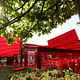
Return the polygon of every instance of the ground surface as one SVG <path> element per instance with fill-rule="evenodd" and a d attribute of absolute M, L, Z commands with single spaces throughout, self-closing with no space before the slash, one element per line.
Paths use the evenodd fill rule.
<path fill-rule="evenodd" d="M 80 74 L 75 74 L 72 69 L 64 70 L 59 70 L 55 69 L 49 70 L 38 70 L 34 71 L 28 68 L 24 70 L 16 71 L 14 71 L 15 68 L 19 68 L 18 67 L 6 66 L 4 67 L 0 67 L 0 80 L 76 80 L 80 80 Z M 9 78 L 10 76 L 10 79 Z"/>
<path fill-rule="evenodd" d="M 4 67 L 0 67 L 0 80 L 8 80 L 8 76 L 11 72 L 15 72 L 12 70 L 16 68 L 17 67 L 10 66 L 6 66 Z"/>

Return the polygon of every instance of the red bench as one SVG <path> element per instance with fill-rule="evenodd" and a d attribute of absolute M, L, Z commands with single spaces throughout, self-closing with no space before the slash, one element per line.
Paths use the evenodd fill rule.
<path fill-rule="evenodd" d="M 15 68 L 14 71 L 18 71 L 26 69 L 28 67 L 18 67 L 20 68 Z"/>

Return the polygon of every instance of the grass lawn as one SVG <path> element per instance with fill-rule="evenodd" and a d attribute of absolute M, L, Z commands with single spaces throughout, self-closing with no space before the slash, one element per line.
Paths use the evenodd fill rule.
<path fill-rule="evenodd" d="M 5 67 L 0 67 L 0 80 L 8 80 L 8 75 L 13 72 L 15 72 L 12 70 L 16 68 L 17 67 L 9 66 L 3 66 Z"/>

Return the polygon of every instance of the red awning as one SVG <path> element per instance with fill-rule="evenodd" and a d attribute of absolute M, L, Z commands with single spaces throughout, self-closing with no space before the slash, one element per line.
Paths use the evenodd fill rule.
<path fill-rule="evenodd" d="M 74 29 L 61 35 L 50 40 L 48 40 L 48 45 L 53 48 L 56 47 L 60 47 L 64 45 L 74 43 L 78 41 L 78 37 Z"/>
<path fill-rule="evenodd" d="M 48 41 L 49 46 L 53 48 L 59 49 L 63 49 L 76 50 L 80 50 L 80 40 L 78 40 L 78 37 L 76 31 L 74 29 L 61 35 L 52 39 Z"/>
<path fill-rule="evenodd" d="M 76 50 L 80 50 L 80 41 L 79 40 L 75 42 L 70 44 L 63 45 L 59 47 L 56 47 L 56 49 L 65 49 Z"/>
<path fill-rule="evenodd" d="M 17 43 L 13 43 L 12 45 L 8 45 L 7 43 L 7 39 L 4 38 L 0 36 L 0 57 L 10 57 L 14 55 L 18 55 L 20 51 L 21 47 L 21 41 L 17 39 L 16 38 Z"/>

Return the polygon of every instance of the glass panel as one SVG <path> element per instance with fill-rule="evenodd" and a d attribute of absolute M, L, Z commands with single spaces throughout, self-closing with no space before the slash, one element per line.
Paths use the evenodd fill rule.
<path fill-rule="evenodd" d="M 80 61 L 80 56 L 79 59 Z"/>
<path fill-rule="evenodd" d="M 29 56 L 28 59 L 30 61 L 35 61 L 35 56 Z"/>
<path fill-rule="evenodd" d="M 28 54 L 35 54 L 35 51 L 28 51 Z"/>
<path fill-rule="evenodd" d="M 45 60 L 45 56 L 42 56 L 42 60 Z"/>
<path fill-rule="evenodd" d="M 46 56 L 50 59 L 52 59 L 52 55 L 50 55 Z"/>

